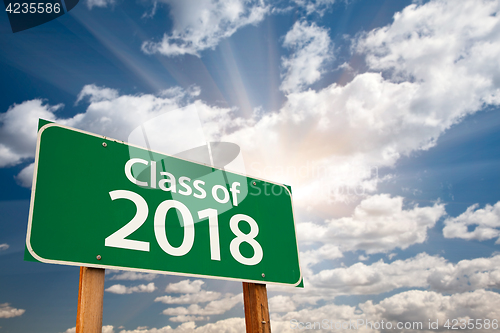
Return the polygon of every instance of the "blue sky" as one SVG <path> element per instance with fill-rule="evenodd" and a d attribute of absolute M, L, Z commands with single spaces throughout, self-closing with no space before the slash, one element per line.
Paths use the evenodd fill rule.
<path fill-rule="evenodd" d="M 295 332 L 293 322 L 356 320 L 399 323 L 439 321 L 441 331 L 447 319 L 499 319 L 500 313 L 498 240 L 500 236 L 499 148 L 500 140 L 500 24 L 500 1 L 400 1 L 324 0 L 263 1 L 82 0 L 73 10 L 53 21 L 13 35 L 6 14 L 0 16 L 0 181 L 0 332 L 73 332 L 75 327 L 79 268 L 23 261 L 38 117 L 129 142 L 138 126 L 155 122 L 168 130 L 149 132 L 151 140 L 166 141 L 165 152 L 173 153 L 195 141 L 193 128 L 167 120 L 179 109 L 198 114 L 203 140 L 238 143 L 246 173 L 292 185 L 302 269 L 306 287 L 302 289 L 267 286 L 273 332 Z M 142 333 L 177 332 L 241 332 L 244 326 L 241 282 L 109 271 L 105 283 L 103 332 Z M 361 332 L 383 332 L 363 326 Z"/>

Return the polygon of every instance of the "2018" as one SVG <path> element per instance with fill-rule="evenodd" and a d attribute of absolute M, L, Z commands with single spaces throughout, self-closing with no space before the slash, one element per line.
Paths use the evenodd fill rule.
<path fill-rule="evenodd" d="M 195 231 L 193 217 L 187 206 L 176 200 L 165 200 L 158 205 L 154 217 L 154 233 L 159 246 L 168 254 L 174 256 L 182 256 L 188 253 L 191 249 L 194 243 Z M 256 265 L 263 259 L 263 251 L 261 246 L 255 239 L 259 231 L 258 225 L 254 219 L 247 215 L 241 214 L 237 214 L 231 217 L 229 224 L 231 230 L 236 237 L 230 243 L 230 252 L 234 259 L 244 265 Z M 109 192 L 111 200 L 122 199 L 127 199 L 133 202 L 137 209 L 135 216 L 128 223 L 105 239 L 105 246 L 149 252 L 150 248 L 150 242 L 127 239 L 125 238 L 141 227 L 146 220 L 149 213 L 148 205 L 144 198 L 135 192 L 124 190 L 116 190 Z M 209 222 L 209 233 L 211 260 L 215 260 L 220 261 L 220 248 L 218 218 L 218 214 L 216 209 L 209 208 L 197 212 L 200 219 L 208 218 Z M 177 209 L 182 216 L 184 228 L 184 237 L 180 246 L 174 247 L 168 242 L 165 223 L 166 215 L 170 209 Z M 253 249 L 254 253 L 251 258 L 244 257 L 241 253 L 239 247 L 242 242 L 248 243 Z M 250 225 L 250 231 L 247 235 L 239 229 L 239 224 L 242 220 L 246 222 Z"/>

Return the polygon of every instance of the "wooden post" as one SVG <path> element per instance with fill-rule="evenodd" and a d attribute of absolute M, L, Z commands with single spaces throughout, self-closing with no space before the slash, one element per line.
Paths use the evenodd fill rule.
<path fill-rule="evenodd" d="M 77 314 L 76 327 L 76 333 L 98 333 L 102 332 L 103 300 L 105 273 L 105 269 L 85 267 L 80 267 L 80 273 L 79 290 Z"/>
<path fill-rule="evenodd" d="M 246 328 L 246 333 L 270 333 L 271 329 L 269 315 L 267 295 L 266 284 L 261 284 L 249 283 L 243 282 L 243 290 L 244 304 Z"/>

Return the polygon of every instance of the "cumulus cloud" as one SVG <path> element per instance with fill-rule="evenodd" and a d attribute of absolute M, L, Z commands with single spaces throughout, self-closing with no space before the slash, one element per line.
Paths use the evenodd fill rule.
<path fill-rule="evenodd" d="M 336 2 L 334 1 L 336 0 L 293 0 L 298 6 L 303 7 L 308 15 L 315 13 L 320 15 L 322 16 L 327 9 Z"/>
<path fill-rule="evenodd" d="M 175 283 L 170 283 L 166 288 L 166 292 L 173 293 L 184 293 L 177 297 L 168 295 L 155 298 L 155 302 L 161 302 L 167 304 L 191 304 L 189 307 L 182 307 L 164 309 L 163 314 L 172 316 L 169 320 L 176 322 L 199 321 L 208 320 L 210 315 L 215 315 L 222 314 L 234 307 L 237 304 L 242 302 L 242 294 L 238 295 L 229 294 L 223 295 L 218 292 L 202 290 L 201 288 L 204 283 L 201 279 L 192 281 L 188 279 Z M 203 307 L 196 303 L 208 303 Z"/>
<path fill-rule="evenodd" d="M 10 246 L 8 244 L 4 243 L 5 244 L 0 244 L 0 251 L 7 250 Z"/>
<path fill-rule="evenodd" d="M 119 333 L 189 333 L 193 332 L 196 333 L 239 333 L 245 331 L 245 322 L 243 318 L 229 318 L 227 319 L 221 320 L 214 323 L 210 323 L 203 326 L 197 327 L 194 322 L 186 322 L 180 325 L 174 329 L 170 326 L 166 326 L 162 328 L 141 329 L 137 328 L 136 330 L 123 330 Z"/>
<path fill-rule="evenodd" d="M 202 307 L 197 304 L 193 304 L 188 307 L 181 307 L 169 308 L 165 309 L 162 313 L 166 315 L 173 316 L 190 316 L 188 315 L 200 316 L 219 315 L 224 313 L 228 311 L 238 304 L 243 303 L 243 295 L 241 294 L 235 295 L 228 293 L 221 299 L 209 302 L 205 307 Z"/>
<path fill-rule="evenodd" d="M 138 280 L 142 280 L 151 281 L 157 277 L 158 276 L 157 274 L 147 273 L 142 273 L 130 271 L 125 271 L 118 274 L 116 274 L 110 277 L 109 280 L 132 280 L 130 281 Z"/>
<path fill-rule="evenodd" d="M 443 234 L 445 238 L 459 238 L 469 240 L 477 240 L 481 241 L 499 237 L 500 233 L 500 202 L 497 202 L 494 206 L 488 205 L 480 209 L 478 203 L 468 207 L 466 211 L 457 217 L 449 217 L 444 222 Z M 469 226 L 474 226 L 473 230 L 469 230 Z M 496 242 L 498 245 L 500 238 Z"/>
<path fill-rule="evenodd" d="M 321 323 L 325 318 L 327 321 L 332 320 L 336 322 L 350 321 L 351 320 L 355 322 L 356 320 L 365 318 L 365 316 L 358 311 L 356 311 L 356 306 L 339 305 L 330 304 L 319 307 L 302 309 L 297 311 L 292 311 L 285 314 L 281 315 L 275 313 L 271 315 L 271 326 L 273 332 L 297 332 L 299 328 L 292 325 L 293 321 L 305 323 L 301 326 L 308 322 L 317 322 Z M 363 332 L 368 332 L 362 328 L 356 331 Z"/>
<path fill-rule="evenodd" d="M 293 311 L 296 309 L 296 305 L 294 301 L 290 296 L 278 295 L 273 297 L 269 298 L 269 309 L 270 313 L 288 312 Z"/>
<path fill-rule="evenodd" d="M 331 269 L 323 269 L 316 273 L 308 272 L 306 278 L 309 288 L 307 292 L 297 291 L 292 297 L 297 304 L 324 299 L 328 299 L 340 295 L 373 295 L 392 291 L 403 288 L 423 288 L 442 293 L 458 293 L 472 291 L 478 289 L 498 289 L 500 285 L 500 269 L 498 269 L 500 262 L 500 255 L 489 258 L 481 258 L 460 261 L 456 264 L 450 263 L 444 258 L 423 253 L 405 260 L 397 260 L 387 264 L 382 260 L 369 264 L 359 262 L 348 267 L 342 267 Z M 287 292 L 284 288 L 279 290 Z"/>
<path fill-rule="evenodd" d="M 2 125 L 0 129 L 0 167 L 19 164 L 26 159 L 33 159 L 35 152 L 35 146 L 37 135 L 37 127 L 39 118 L 95 132 L 119 139 L 125 140 L 130 132 L 139 124 L 161 113 L 178 108 L 177 104 L 169 98 L 159 98 L 151 95 L 129 96 L 121 96 L 111 101 L 101 99 L 102 95 L 99 91 L 107 88 L 98 88 L 92 85 L 90 89 L 88 85 L 82 89 L 89 98 L 91 102 L 86 112 L 69 119 L 58 118 L 55 113 L 64 106 L 60 104 L 53 106 L 45 104 L 43 100 L 36 99 L 11 106 L 6 113 L 0 114 L 0 121 Z"/>
<path fill-rule="evenodd" d="M 202 0 L 179 1 L 169 0 L 161 0 L 161 2 L 168 4 L 170 9 L 170 14 L 174 22 L 174 27 L 170 34 L 165 33 L 160 42 L 148 41 L 142 44 L 142 50 L 148 54 L 158 53 L 170 56 L 189 54 L 199 56 L 199 52 L 206 49 L 215 48 L 221 40 L 229 37 L 242 27 L 262 21 L 269 8 L 262 0 Z"/>
<path fill-rule="evenodd" d="M 158 297 L 155 300 L 155 302 L 161 302 L 167 304 L 187 304 L 200 303 L 212 301 L 219 299 L 221 297 L 221 293 L 218 292 L 201 290 L 197 292 L 192 294 L 185 294 L 178 297 L 169 296 L 169 295 Z"/>
<path fill-rule="evenodd" d="M 433 227 L 440 217 L 445 214 L 444 205 L 437 203 L 429 207 L 420 207 L 416 205 L 408 209 L 403 209 L 403 197 L 391 197 L 385 193 L 369 197 L 363 200 L 354 210 L 353 216 L 329 220 L 322 224 L 310 222 L 299 223 L 297 227 L 299 240 L 305 242 L 317 242 L 335 244 L 342 251 L 350 251 L 363 250 L 369 254 L 381 252 L 387 252 L 397 248 L 405 249 L 411 245 L 424 242 L 427 237 L 427 230 Z"/>
<path fill-rule="evenodd" d="M 427 279 L 430 288 L 443 293 L 452 293 L 468 291 L 476 289 L 485 289 L 487 288 L 500 289 L 500 256 L 497 255 L 490 258 L 479 258 L 471 260 L 463 260 L 455 264 L 448 263 L 432 269 Z"/>
<path fill-rule="evenodd" d="M 93 103 L 104 101 L 109 101 L 115 99 L 119 96 L 117 90 L 109 88 L 103 87 L 99 87 L 93 84 L 91 84 L 83 87 L 83 88 L 78 95 L 75 104 L 77 104 L 85 98 L 87 97 L 90 102 Z"/>
<path fill-rule="evenodd" d="M 18 184 L 22 186 L 23 187 L 29 188 L 33 185 L 32 184 L 34 169 L 34 163 L 30 164 L 24 168 L 22 170 L 15 178 Z"/>
<path fill-rule="evenodd" d="M 209 320 L 209 317 L 198 316 L 186 315 L 180 315 L 173 317 L 169 318 L 170 321 L 175 322 L 187 322 L 204 321 Z"/>
<path fill-rule="evenodd" d="M 244 147 L 245 156 L 254 162 L 250 169 L 264 177 L 300 187 L 295 193 L 297 201 L 314 205 L 320 197 L 324 201 L 349 199 L 348 189 L 357 198 L 374 190 L 378 180 L 372 169 L 391 166 L 402 156 L 434 146 L 440 135 L 467 115 L 483 109 L 485 105 L 498 105 L 500 101 L 500 68 L 499 64 L 500 38 L 496 28 L 500 20 L 496 2 L 465 1 L 463 6 L 458 6 L 452 1 L 433 1 L 423 4 L 413 4 L 394 16 L 394 23 L 356 37 L 353 50 L 361 56 L 365 56 L 368 72 L 356 75 L 352 81 L 342 86 L 333 84 L 319 91 L 308 90 L 288 94 L 286 103 L 278 112 L 262 116 L 253 124 L 229 135 L 225 138 Z"/>
<path fill-rule="evenodd" d="M 156 328 L 151 328 L 151 329 L 140 327 L 134 330 L 123 330 L 119 332 L 122 333 L 177 333 L 192 332 L 195 328 L 196 326 L 194 322 L 188 322 L 178 326 L 178 327 L 174 329 L 170 326 L 166 326 L 158 329 Z"/>
<path fill-rule="evenodd" d="M 424 325 L 428 325 L 429 319 L 439 321 L 439 330 L 427 330 L 432 332 L 439 331 L 449 331 L 443 326 L 448 319 L 473 319 L 477 318 L 493 320 L 498 318 L 500 311 L 498 307 L 500 304 L 500 295 L 494 292 L 481 290 L 477 290 L 473 292 L 457 294 L 447 296 L 428 291 L 411 290 L 393 296 L 383 300 L 379 304 L 375 305 L 370 301 L 359 305 L 360 309 L 369 317 L 381 318 L 388 321 L 411 322 L 420 322 Z M 473 332 L 491 332 L 491 327 L 488 329 L 474 329 Z"/>
<path fill-rule="evenodd" d="M 357 263 L 349 267 L 343 267 L 332 269 L 323 270 L 311 276 L 306 280 L 313 286 L 324 290 L 328 290 L 330 295 L 369 294 L 378 294 L 400 288 L 407 287 L 413 288 L 418 287 L 427 287 L 429 284 L 427 279 L 435 268 L 446 263 L 445 259 L 428 255 L 424 253 L 412 258 L 405 260 L 398 260 L 391 263 L 386 263 L 382 260 L 369 265 L 362 263 Z"/>
<path fill-rule="evenodd" d="M 61 104 L 50 106 L 40 99 L 33 99 L 35 100 L 26 101 L 20 104 L 15 104 L 8 109 L 7 112 L 0 114 L 0 167 L 4 167 L 16 165 L 27 159 L 33 158 L 35 153 L 35 146 L 37 135 L 37 129 L 38 119 L 41 118 L 52 121 L 56 119 L 55 113 L 64 106 Z"/>
<path fill-rule="evenodd" d="M 321 76 L 323 67 L 328 61 L 333 59 L 331 48 L 331 41 L 327 30 L 318 26 L 314 23 L 310 24 L 304 21 L 297 21 L 289 32 L 285 36 L 283 45 L 288 48 L 292 49 L 292 54 L 288 57 L 282 58 L 282 65 L 285 71 L 280 89 L 287 93 L 300 91 L 307 86 L 319 80 Z"/>
<path fill-rule="evenodd" d="M 404 329 L 405 323 L 419 332 L 434 332 L 449 331 L 444 325 L 447 319 L 461 319 L 478 318 L 492 320 L 499 317 L 500 294 L 494 292 L 482 290 L 452 295 L 449 296 L 430 291 L 411 290 L 397 294 L 382 300 L 377 305 L 370 301 L 353 306 L 329 304 L 316 308 L 308 308 L 297 311 L 293 311 L 283 315 L 274 314 L 271 319 L 273 332 L 296 332 L 298 327 L 294 328 L 291 321 L 302 322 L 304 327 L 309 321 L 313 326 L 315 322 L 328 326 L 328 330 L 341 330 L 342 323 L 358 325 L 356 330 L 360 332 L 377 332 L 384 331 L 380 327 L 383 320 L 387 328 L 390 321 L 392 328 L 386 331 L 395 332 L 408 332 L 412 329 Z M 429 320 L 434 321 L 439 320 L 439 329 L 429 329 Z M 474 332 L 491 332 L 491 325 L 489 329 L 474 329 Z M 397 323 L 402 323 L 402 329 L 397 329 Z"/>
<path fill-rule="evenodd" d="M 2 303 L 4 304 L 0 304 L 0 318 L 9 318 L 21 316 L 25 311 L 24 309 L 17 309 L 10 306 L 9 303 Z"/>
<path fill-rule="evenodd" d="M 165 290 L 166 292 L 171 293 L 184 293 L 188 294 L 191 293 L 197 293 L 201 291 L 201 287 L 205 282 L 201 280 L 196 280 L 192 281 L 189 279 L 174 283 L 172 283 L 168 284 Z"/>
<path fill-rule="evenodd" d="M 336 259 L 344 257 L 343 256 L 342 252 L 337 245 L 330 244 L 326 244 L 316 249 L 302 251 L 299 253 L 300 257 L 300 262 L 303 275 L 307 275 L 308 276 L 312 274 L 311 267 L 325 260 L 331 260 Z"/>
<path fill-rule="evenodd" d="M 146 285 L 142 284 L 137 286 L 127 287 L 123 285 L 119 284 L 114 285 L 106 289 L 105 290 L 105 291 L 117 294 L 124 294 L 139 293 L 143 293 L 145 292 L 150 293 L 156 290 L 157 289 L 152 281 L 151 283 L 150 283 Z"/>
<path fill-rule="evenodd" d="M 11 106 L 8 111 L 0 115 L 0 167 L 8 167 L 27 161 L 33 160 L 35 153 L 38 119 L 44 119 L 127 142 L 132 131 L 142 124 L 154 118 L 162 117 L 162 126 L 155 128 L 158 132 L 148 132 L 149 139 L 163 142 L 163 148 L 170 149 L 166 153 L 174 154 L 182 150 L 184 146 L 195 147 L 200 139 L 181 126 L 172 126 L 176 121 L 185 120 L 186 114 L 193 115 L 204 124 L 203 143 L 217 140 L 221 134 L 221 129 L 230 123 L 229 113 L 232 109 L 225 109 L 209 106 L 200 101 L 191 102 L 190 98 L 198 93 L 196 87 L 185 91 L 177 88 L 161 92 L 157 95 L 146 94 L 138 95 L 119 95 L 117 91 L 109 88 L 92 85 L 83 86 L 78 98 L 79 102 L 87 100 L 89 105 L 85 112 L 78 114 L 71 118 L 65 118 L 57 117 L 57 112 L 63 105 L 52 106 L 39 99 L 28 101 Z M 27 187 L 31 186 L 34 165 L 30 164 L 24 168 L 16 178 L 19 184 Z M 173 130 L 164 131 L 169 125 Z"/>
<path fill-rule="evenodd" d="M 109 5 L 113 5 L 115 2 L 115 0 L 87 0 L 86 3 L 89 10 L 90 10 L 94 7 L 98 7 L 103 8 L 107 7 Z"/>
<path fill-rule="evenodd" d="M 101 92 L 109 89 L 104 87 L 89 86 L 85 86 L 82 90 L 84 96 L 88 99 L 90 103 L 85 113 L 79 114 L 72 118 L 68 119 L 58 119 L 58 122 L 74 127 L 91 131 L 95 133 L 121 140 L 127 141 L 129 135 L 134 129 L 147 121 L 164 114 L 173 112 L 186 105 L 187 101 L 181 100 L 185 95 L 183 91 L 179 91 L 178 95 L 158 96 L 149 94 L 135 95 L 122 95 L 118 96 L 108 92 Z M 190 105 L 193 108 L 205 109 L 210 108 L 201 102 L 196 102 Z M 204 110 L 208 117 L 218 110 L 224 110 L 215 108 L 214 110 Z"/>

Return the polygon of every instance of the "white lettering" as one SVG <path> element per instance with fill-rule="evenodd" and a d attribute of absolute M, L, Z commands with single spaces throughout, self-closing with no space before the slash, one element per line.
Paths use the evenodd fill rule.
<path fill-rule="evenodd" d="M 220 203 L 224 204 L 228 202 L 229 200 L 229 193 L 227 189 L 223 186 L 219 185 L 215 185 L 212 189 L 212 195 L 215 200 Z M 222 199 L 219 198 L 217 194 L 217 192 L 219 189 L 223 191 L 224 195 L 224 198 Z"/>
<path fill-rule="evenodd" d="M 238 182 L 233 182 L 231 186 L 230 190 L 232 194 L 233 204 L 233 206 L 238 206 L 237 195 L 237 194 L 241 192 L 236 188 L 239 187 L 241 184 Z"/>
<path fill-rule="evenodd" d="M 192 194 L 192 190 L 190 186 L 185 183 L 185 182 L 189 182 L 192 180 L 189 178 L 184 176 L 179 178 L 179 184 L 186 190 L 179 190 L 179 192 L 177 193 L 184 195 L 190 195 Z"/>
<path fill-rule="evenodd" d="M 164 191 L 170 191 L 174 193 L 176 193 L 176 183 L 175 178 L 171 173 L 165 172 L 161 172 L 159 173 L 163 176 L 167 176 L 169 178 L 167 179 L 163 179 L 159 181 L 159 187 Z M 168 188 L 167 186 L 166 188 L 165 183 L 169 183 L 170 185 Z"/>
<path fill-rule="evenodd" d="M 126 162 L 125 167 L 125 174 L 128 180 L 129 180 L 134 184 L 141 186 L 148 186 L 148 184 L 149 183 L 140 181 L 134 178 L 132 174 L 132 166 L 137 163 L 142 163 L 140 164 L 148 165 L 148 161 L 138 158 L 133 158 Z"/>
<path fill-rule="evenodd" d="M 202 187 L 201 189 L 200 185 L 205 185 L 205 182 L 201 180 L 196 180 L 193 182 L 193 186 L 194 186 L 196 190 L 200 192 L 200 194 L 194 193 L 193 196 L 197 198 L 202 199 L 206 197 L 206 192 Z"/>

